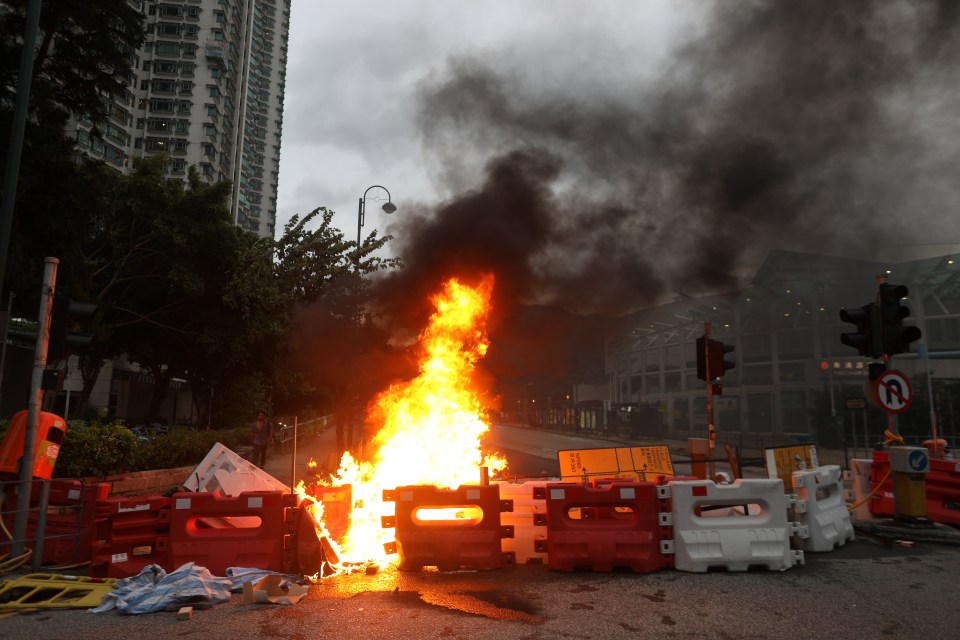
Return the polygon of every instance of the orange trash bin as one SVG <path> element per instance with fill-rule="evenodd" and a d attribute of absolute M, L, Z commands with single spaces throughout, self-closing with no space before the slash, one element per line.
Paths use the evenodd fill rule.
<path fill-rule="evenodd" d="M 34 454 L 33 477 L 47 479 L 51 477 L 67 427 L 64 419 L 52 413 L 40 412 L 37 431 L 34 435 Z M 0 477 L 19 477 L 21 460 L 23 456 L 24 440 L 26 431 L 28 410 L 20 410 L 11 420 L 0 447 Z"/>

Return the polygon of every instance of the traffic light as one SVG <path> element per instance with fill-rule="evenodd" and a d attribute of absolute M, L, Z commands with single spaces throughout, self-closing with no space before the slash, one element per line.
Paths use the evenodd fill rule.
<path fill-rule="evenodd" d="M 697 376 L 699 380 L 707 381 L 706 360 L 705 337 L 701 335 L 696 341 L 697 371 Z"/>
<path fill-rule="evenodd" d="M 51 362 L 63 359 L 73 352 L 86 348 L 91 344 L 93 336 L 89 334 L 73 332 L 76 322 L 93 316 L 97 309 L 97 305 L 92 303 L 74 301 L 59 293 L 55 293 L 53 299 L 47 356 L 47 361 Z"/>
<path fill-rule="evenodd" d="M 710 363 L 711 379 L 716 379 L 722 377 L 726 371 L 735 367 L 735 363 L 724 360 L 725 355 L 734 350 L 734 345 L 726 345 L 720 341 L 710 340 L 710 352 L 709 356 Z"/>
<path fill-rule="evenodd" d="M 880 318 L 882 327 L 882 335 L 883 353 L 891 356 L 908 351 L 910 343 L 919 339 L 922 334 L 920 329 L 915 326 L 904 326 L 903 320 L 911 314 L 909 308 L 899 303 L 908 295 L 908 288 L 903 285 L 897 285 L 882 283 L 879 287 Z"/>
<path fill-rule="evenodd" d="M 709 347 L 705 346 L 705 337 L 701 336 L 696 340 L 697 358 L 697 378 L 706 381 L 712 381 L 721 377 L 727 370 L 735 367 L 735 363 L 724 360 L 724 355 L 734 350 L 734 345 L 724 345 L 721 341 L 709 340 Z M 709 348 L 709 376 L 707 369 L 707 357 L 706 348 Z"/>
<path fill-rule="evenodd" d="M 871 303 L 860 308 L 848 310 L 841 308 L 840 313 L 840 319 L 844 322 L 851 323 L 856 326 L 856 332 L 842 333 L 841 338 L 842 344 L 855 348 L 862 357 L 879 358 L 883 356 L 883 347 L 881 335 L 879 310 L 877 304 Z"/>

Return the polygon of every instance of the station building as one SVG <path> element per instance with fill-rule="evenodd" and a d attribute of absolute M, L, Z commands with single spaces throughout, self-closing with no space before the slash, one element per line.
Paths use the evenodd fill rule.
<path fill-rule="evenodd" d="M 903 323 L 921 328 L 922 338 L 910 345 L 910 352 L 895 356 L 889 366 L 903 372 L 911 380 L 914 405 L 898 417 L 904 436 L 928 437 L 935 419 L 939 436 L 955 441 L 960 427 L 960 351 L 960 246 L 938 245 L 884 251 L 893 260 L 883 262 L 773 250 L 756 271 L 748 288 L 698 299 L 679 296 L 672 302 L 630 314 L 610 333 L 606 349 L 607 411 L 640 410 L 643 434 L 675 438 L 708 437 L 706 383 L 697 377 L 696 341 L 709 322 L 710 337 L 734 348 L 724 357 L 735 364 L 719 381 L 721 395 L 713 396 L 714 425 L 725 441 L 757 446 L 809 438 L 833 445 L 864 448 L 882 437 L 887 415 L 870 400 L 869 359 L 860 357 L 855 349 L 841 343 L 841 333 L 856 331 L 853 325 L 840 321 L 840 308 L 854 309 L 876 301 L 879 280 L 908 287 L 908 295 L 902 302 L 912 313 Z"/>

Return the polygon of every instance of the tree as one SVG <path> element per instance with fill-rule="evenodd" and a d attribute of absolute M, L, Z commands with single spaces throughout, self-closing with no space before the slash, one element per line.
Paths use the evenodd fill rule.
<path fill-rule="evenodd" d="M 22 293 L 39 291 L 44 256 L 54 256 L 61 259 L 58 287 L 68 291 L 85 278 L 72 272 L 80 267 L 78 239 L 84 237 L 98 202 L 103 167 L 91 161 L 75 161 L 73 141 L 64 137 L 69 115 L 99 124 L 106 116 L 111 96 L 123 96 L 129 84 L 135 51 L 143 41 L 142 16 L 124 0 L 88 2 L 81 0 L 43 0 L 27 120 L 4 287 L 20 294 L 17 301 L 26 305 L 31 298 Z M 6 150 L 16 95 L 28 0 L 0 0 L 0 113 L 0 146 Z M 35 314 L 35 306 L 17 312 Z M 0 155 L 0 169 L 8 156 Z"/>
<path fill-rule="evenodd" d="M 108 115 L 110 97 L 123 95 L 130 83 L 131 69 L 136 51 L 143 42 L 143 16 L 124 0 L 43 0 L 33 70 L 31 100 L 35 113 L 45 114 L 51 119 L 59 115 L 62 124 L 68 114 L 98 123 Z M 1 0 L 0 5 L 0 33 L 4 34 L 0 48 L 0 109 L 11 110 L 15 99 L 28 0 Z M 41 120 L 38 124 L 45 126 L 54 123 Z"/>
<path fill-rule="evenodd" d="M 271 399 L 277 409 L 297 413 L 306 405 L 329 401 L 330 392 L 315 372 L 314 359 L 304 353 L 319 337 L 310 334 L 311 328 L 322 322 L 326 330 L 333 324 L 347 331 L 354 330 L 370 318 L 364 302 L 369 291 L 369 281 L 362 276 L 398 267 L 400 259 L 379 257 L 375 254 L 391 239 L 373 233 L 357 248 L 356 244 L 345 239 L 341 231 L 332 225 L 334 213 L 323 206 L 302 217 L 293 216 L 277 240 L 256 240 L 248 243 L 228 290 L 227 304 L 240 314 L 247 332 L 246 339 L 253 351 L 252 369 L 262 373 L 261 386 L 271 389 Z"/>

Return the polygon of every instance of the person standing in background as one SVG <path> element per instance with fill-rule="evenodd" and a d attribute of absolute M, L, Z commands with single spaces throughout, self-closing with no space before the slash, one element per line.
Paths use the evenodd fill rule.
<path fill-rule="evenodd" d="M 254 461 L 258 466 L 262 468 L 266 461 L 266 453 L 268 445 L 273 445 L 273 435 L 271 422 L 267 419 L 265 411 L 262 410 L 258 412 L 256 421 L 252 424 L 252 440 Z"/>

